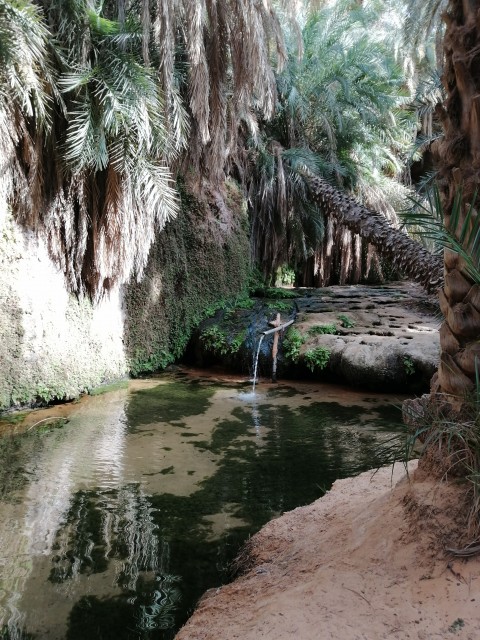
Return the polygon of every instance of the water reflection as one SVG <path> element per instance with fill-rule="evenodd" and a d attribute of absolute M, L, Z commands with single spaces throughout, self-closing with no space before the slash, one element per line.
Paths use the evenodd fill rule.
<path fill-rule="evenodd" d="M 263 388 L 252 394 L 229 384 L 164 378 L 136 391 L 123 390 L 100 396 L 73 408 L 66 428 L 27 433 L 21 438 L 0 441 L 0 469 L 8 465 L 10 474 L 0 474 L 0 638 L 79 639 L 170 639 L 185 620 L 201 593 L 227 579 L 229 565 L 245 538 L 274 516 L 319 497 L 335 479 L 381 463 L 377 444 L 398 426 L 400 416 L 390 407 L 382 409 L 381 398 L 366 398 L 340 390 L 345 404 L 340 405 L 332 388 L 317 386 Z"/>

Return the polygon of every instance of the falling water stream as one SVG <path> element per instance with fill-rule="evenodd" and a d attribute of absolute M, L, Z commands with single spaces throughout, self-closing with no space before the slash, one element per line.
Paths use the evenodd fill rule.
<path fill-rule="evenodd" d="M 253 393 L 249 382 L 231 378 L 215 379 L 202 374 L 191 375 L 181 371 L 149 380 L 135 381 L 127 388 L 28 415 L 22 435 L 0 437 L 0 639 L 5 640 L 134 640 L 172 639 L 204 591 L 230 580 L 229 566 L 245 539 L 276 515 L 319 498 L 335 480 L 382 464 L 379 445 L 400 429 L 401 416 L 391 397 L 363 393 L 315 383 L 264 384 Z M 64 426 L 46 421 L 29 430 L 29 426 L 53 414 L 69 418 Z"/>
<path fill-rule="evenodd" d="M 278 332 L 283 331 L 292 324 L 293 324 L 294 320 L 292 319 L 279 325 L 267 330 L 263 331 L 260 335 L 257 349 L 255 355 L 253 366 L 253 378 L 252 393 L 255 393 L 255 389 L 257 381 L 258 365 L 261 348 L 263 340 L 267 335 Z M 277 318 L 280 319 L 280 314 L 278 314 Z"/>
<path fill-rule="evenodd" d="M 257 381 L 258 365 L 259 357 L 263 339 L 265 338 L 265 334 L 262 333 L 260 336 L 257 349 L 256 351 L 253 369 L 253 376 L 252 391 L 254 394 Z"/>

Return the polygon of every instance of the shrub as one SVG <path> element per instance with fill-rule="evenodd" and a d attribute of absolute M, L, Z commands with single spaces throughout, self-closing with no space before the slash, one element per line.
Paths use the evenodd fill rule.
<path fill-rule="evenodd" d="M 414 374 L 415 370 L 414 363 L 410 357 L 406 356 L 403 359 L 403 363 L 404 369 L 407 375 L 409 376 Z"/>
<path fill-rule="evenodd" d="M 245 331 L 238 334 L 231 339 L 229 339 L 225 333 L 221 331 L 217 325 L 211 325 L 201 332 L 200 339 L 206 349 L 222 356 L 236 354 L 239 350 L 245 338 Z"/>
<path fill-rule="evenodd" d="M 419 454 L 420 459 L 427 458 L 430 469 L 435 465 L 443 476 L 451 475 L 463 478 L 469 483 L 471 496 L 469 520 L 477 536 L 480 531 L 480 383 L 477 378 L 476 389 L 465 398 L 460 411 L 456 410 L 450 403 L 450 397 L 436 394 L 423 398 L 406 401 L 403 407 L 404 420 L 411 429 L 407 439 L 406 451 L 408 460 L 419 441 L 422 445 Z"/>
<path fill-rule="evenodd" d="M 341 314 L 337 316 L 338 318 L 341 322 L 341 326 L 344 328 L 352 328 L 355 326 L 355 322 L 343 314 Z"/>
<path fill-rule="evenodd" d="M 291 327 L 287 332 L 283 341 L 283 352 L 286 358 L 294 363 L 298 362 L 301 347 L 304 343 L 305 339 L 297 329 Z"/>
<path fill-rule="evenodd" d="M 333 324 L 326 324 L 324 325 L 317 325 L 312 327 L 308 330 L 308 334 L 310 335 L 329 334 L 336 334 L 337 332 L 336 326 Z"/>
<path fill-rule="evenodd" d="M 304 357 L 306 365 L 312 372 L 316 369 L 323 370 L 328 363 L 331 353 L 327 348 L 321 346 L 305 352 Z"/>

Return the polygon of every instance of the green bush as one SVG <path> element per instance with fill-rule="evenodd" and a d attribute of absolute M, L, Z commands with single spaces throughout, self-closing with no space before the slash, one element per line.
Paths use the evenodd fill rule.
<path fill-rule="evenodd" d="M 236 354 L 239 350 L 245 338 L 245 331 L 238 334 L 232 339 L 230 340 L 224 332 L 216 325 L 212 325 L 201 332 L 200 339 L 206 349 L 215 353 L 223 356 Z"/>
<path fill-rule="evenodd" d="M 304 357 L 306 365 L 312 372 L 316 369 L 323 370 L 327 366 L 331 353 L 327 348 L 323 347 L 316 347 L 315 349 L 309 350 L 305 352 Z"/>
<path fill-rule="evenodd" d="M 298 362 L 301 347 L 304 343 L 305 339 L 297 329 L 291 327 L 287 332 L 283 341 L 283 352 L 286 358 L 294 363 Z"/>
<path fill-rule="evenodd" d="M 269 302 L 267 305 L 267 309 L 273 311 L 282 312 L 282 311 L 290 313 L 292 310 L 292 304 L 287 302 L 279 301 L 272 301 L 274 302 Z"/>
<path fill-rule="evenodd" d="M 355 326 L 355 322 L 343 314 L 341 314 L 337 316 L 338 318 L 341 322 L 341 326 L 344 328 L 352 328 Z"/>
<path fill-rule="evenodd" d="M 311 327 L 308 331 L 308 335 L 315 335 L 324 334 L 322 335 L 331 334 L 336 334 L 337 332 L 336 326 L 333 324 L 326 324 L 324 325 L 318 325 Z"/>
<path fill-rule="evenodd" d="M 404 369 L 407 375 L 409 376 L 414 374 L 415 370 L 414 363 L 410 357 L 407 356 L 403 358 L 403 363 Z"/>

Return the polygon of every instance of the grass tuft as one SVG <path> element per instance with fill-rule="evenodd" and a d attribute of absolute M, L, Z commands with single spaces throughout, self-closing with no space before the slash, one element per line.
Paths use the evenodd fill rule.
<path fill-rule="evenodd" d="M 459 411 L 451 406 L 451 398 L 443 394 L 432 394 L 425 399 L 404 402 L 404 420 L 413 427 L 408 436 L 406 447 L 406 459 L 410 458 L 415 446 L 421 443 L 419 454 L 421 459 L 428 460 L 431 467 L 444 477 L 453 477 L 462 478 L 467 482 L 470 495 L 470 505 L 469 522 L 476 535 L 480 534 L 480 384 L 478 378 L 476 389 L 465 397 Z"/>

